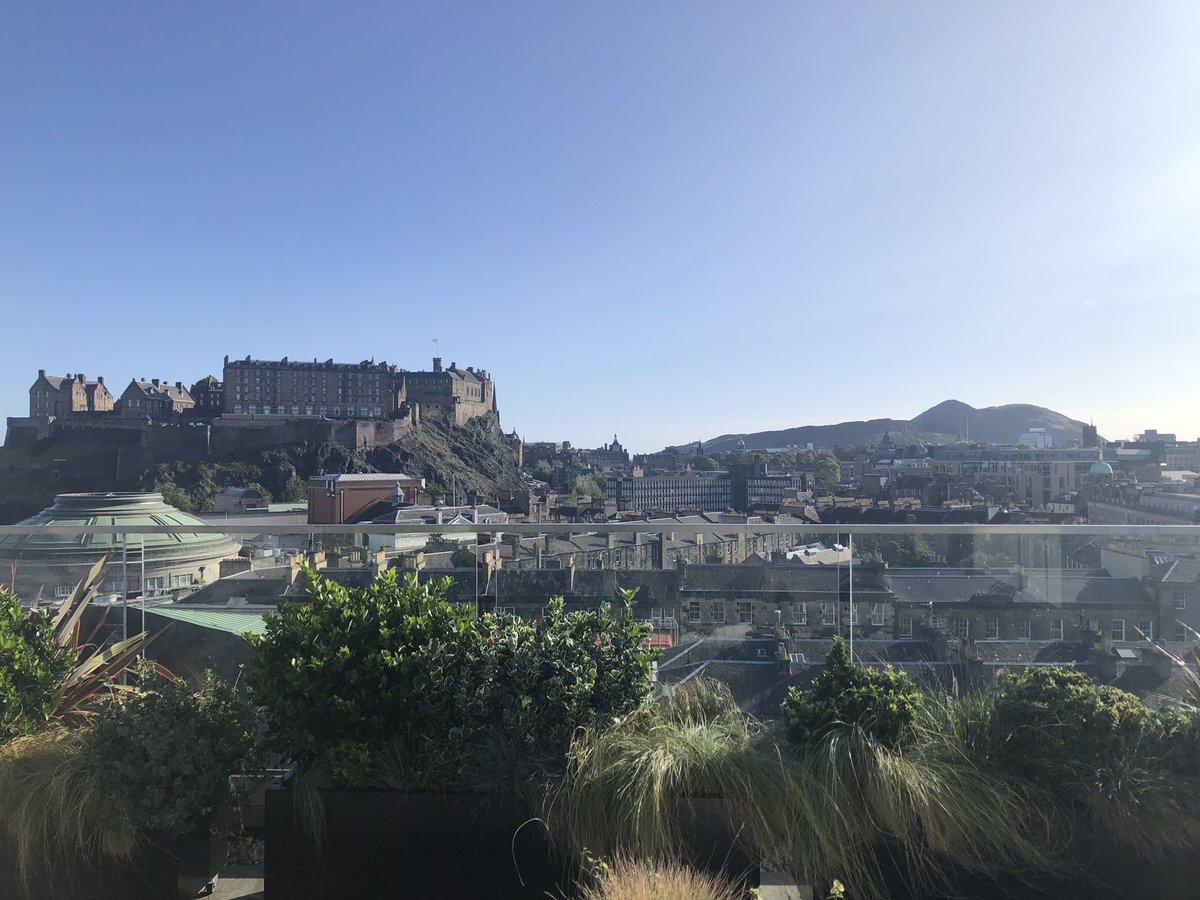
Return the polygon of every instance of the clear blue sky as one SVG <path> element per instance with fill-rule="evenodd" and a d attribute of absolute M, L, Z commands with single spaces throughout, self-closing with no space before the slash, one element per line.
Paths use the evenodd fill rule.
<path fill-rule="evenodd" d="M 564 438 L 591 447 L 614 433 L 638 450 L 720 434 L 885 415 L 910 416 L 950 396 L 978 406 L 1032 401 L 1096 423 L 1113 437 L 1152 427 L 1200 437 L 1197 340 L 1200 309 L 1200 2 L 864 3 L 800 2 L 238 2 L 6 3 L 0 10 L 0 292 L 6 341 L 0 364 L 0 413 L 23 415 L 35 371 L 100 373 L 119 391 L 133 375 L 190 381 L 220 370 L 223 354 L 381 360 L 425 368 L 437 337 L 445 360 L 492 370 L 505 424 L 531 440 Z"/>

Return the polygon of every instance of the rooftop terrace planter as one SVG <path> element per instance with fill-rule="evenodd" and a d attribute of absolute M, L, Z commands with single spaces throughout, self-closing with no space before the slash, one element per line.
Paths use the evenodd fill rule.
<path fill-rule="evenodd" d="M 350 791 L 320 790 L 324 811 L 324 844 L 318 849 L 304 827 L 293 783 L 286 779 L 267 790 L 265 870 L 267 900 L 317 900 L 335 896 L 362 899 L 486 897 L 499 900 L 560 895 L 559 886 L 570 883 L 566 867 L 553 858 L 544 827 L 523 811 L 514 799 L 500 795 L 447 792 Z"/>
<path fill-rule="evenodd" d="M 173 900 L 194 900 L 226 865 L 230 840 L 226 832 L 215 834 L 206 829 L 174 838 L 159 839 L 151 837 L 145 839 L 131 857 L 125 860 L 99 859 L 85 860 L 74 857 L 51 866 L 50 874 L 38 873 L 30 877 L 28 886 L 23 885 L 14 866 L 0 863 L 0 896 L 8 900 Z M 11 859 L 0 847 L 0 860 Z"/>

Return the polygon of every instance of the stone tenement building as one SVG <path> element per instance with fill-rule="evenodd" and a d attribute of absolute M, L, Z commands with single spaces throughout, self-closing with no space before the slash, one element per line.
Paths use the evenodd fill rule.
<path fill-rule="evenodd" d="M 224 362 L 222 415 L 236 415 L 381 419 L 393 417 L 398 407 L 394 385 L 397 369 L 384 362 L 363 361 L 357 364 L 336 363 L 332 360 L 307 362 L 291 361 L 286 357 L 278 361 L 246 359 L 231 360 L 227 355 Z"/>
<path fill-rule="evenodd" d="M 338 419 L 438 418 L 450 424 L 463 425 L 473 417 L 496 411 L 494 386 L 487 372 L 470 367 L 460 370 L 455 363 L 444 369 L 441 358 L 434 358 L 432 372 L 407 371 L 383 362 L 364 361 L 356 364 L 326 362 L 269 361 L 251 359 L 231 360 L 225 357 L 222 415 L 272 416 L 292 418 L 317 416 Z"/>
<path fill-rule="evenodd" d="M 114 407 L 114 397 L 105 385 L 103 377 L 99 377 L 94 381 L 88 381 L 83 373 L 63 376 L 47 375 L 45 369 L 39 370 L 37 378 L 29 390 L 30 403 L 29 410 L 30 418 L 60 417 L 71 413 L 110 412 Z"/>

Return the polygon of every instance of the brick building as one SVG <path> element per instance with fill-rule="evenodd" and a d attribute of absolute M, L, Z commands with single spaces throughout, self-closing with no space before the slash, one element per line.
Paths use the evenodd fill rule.
<path fill-rule="evenodd" d="M 361 474 L 336 474 L 315 476 L 308 480 L 308 524 L 341 524 L 351 521 L 358 513 L 381 500 L 395 499 L 401 502 L 416 503 L 418 491 L 424 489 L 424 480 L 399 473 L 365 473 Z"/>
<path fill-rule="evenodd" d="M 102 376 L 90 382 L 83 373 L 60 376 L 47 375 L 45 370 L 39 370 L 37 378 L 29 390 L 30 404 L 30 418 L 60 417 L 72 413 L 99 412 L 111 412 L 114 408 L 114 397 L 105 385 Z"/>

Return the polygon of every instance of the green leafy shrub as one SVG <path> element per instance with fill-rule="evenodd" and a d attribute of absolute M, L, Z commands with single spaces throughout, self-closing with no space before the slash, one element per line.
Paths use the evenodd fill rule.
<path fill-rule="evenodd" d="M 45 725 L 56 705 L 60 694 L 59 686 L 75 664 L 75 656 L 56 639 L 52 613 L 47 610 L 26 610 L 12 591 L 0 587 L 0 741 L 32 732 Z"/>
<path fill-rule="evenodd" d="M 389 569 L 367 589 L 347 588 L 308 572 L 309 604 L 287 604 L 267 620 L 267 634 L 253 641 L 257 659 L 252 694 L 265 708 L 274 746 L 304 766 L 322 765 L 341 784 L 363 786 L 372 779 L 391 786 L 444 786 L 478 777 L 483 755 L 490 757 L 490 770 L 563 756 L 575 728 L 621 715 L 636 706 L 649 690 L 649 655 L 641 645 L 647 629 L 625 618 L 614 618 L 609 611 L 564 613 L 561 601 L 552 601 L 547 616 L 535 626 L 513 617 L 476 616 L 473 609 L 446 601 L 449 579 L 422 585 L 411 572 L 402 580 Z"/>
<path fill-rule="evenodd" d="M 253 711 L 234 689 L 208 672 L 196 690 L 185 682 L 157 676 L 144 668 L 141 674 L 142 688 L 119 705 L 113 702 L 92 722 L 86 746 L 95 772 L 111 794 L 110 827 L 174 836 L 188 832 L 207 821 L 229 798 L 229 777 L 255 767 L 256 723 Z"/>
<path fill-rule="evenodd" d="M 1134 754 L 1148 737 L 1154 723 L 1152 713 L 1136 696 L 1108 685 L 1098 684 L 1081 672 L 1070 667 L 1049 666 L 1028 669 L 1018 675 L 1004 677 L 992 709 L 990 741 L 996 762 L 1004 769 L 1052 787 L 1074 784 L 1074 777 L 1091 775 Z"/>
<path fill-rule="evenodd" d="M 1155 751 L 1160 755 L 1163 768 L 1177 774 L 1192 776 L 1200 775 L 1200 714 L 1194 708 L 1171 705 L 1151 711 L 1151 732 Z"/>
<path fill-rule="evenodd" d="M 607 603 L 597 611 L 564 612 L 563 598 L 551 598 L 542 618 L 532 625 L 512 616 L 484 616 L 479 625 L 483 634 L 482 681 L 487 687 L 488 700 L 498 717 L 497 729 L 520 751 L 537 755 L 562 757 L 576 728 L 612 723 L 613 718 L 633 710 L 646 696 L 650 685 L 651 654 L 641 647 L 649 629 L 629 616 L 613 616 Z"/>
<path fill-rule="evenodd" d="M 850 659 L 845 642 L 835 636 L 832 649 L 826 658 L 824 669 L 807 690 L 790 689 L 782 708 L 789 741 L 795 744 L 810 744 L 821 740 L 833 730 L 842 726 L 857 726 L 885 746 L 896 746 L 922 703 L 922 694 L 904 673 L 890 666 L 881 669 L 855 665 Z"/>

